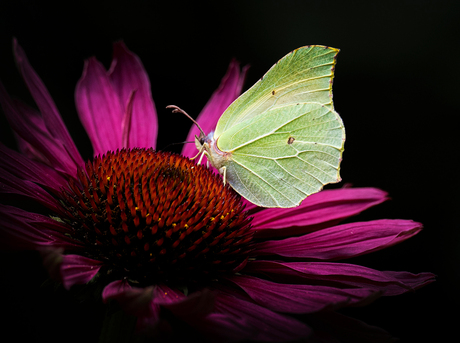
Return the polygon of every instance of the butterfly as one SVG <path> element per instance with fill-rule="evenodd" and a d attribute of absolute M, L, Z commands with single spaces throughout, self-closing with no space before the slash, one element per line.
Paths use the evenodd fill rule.
<path fill-rule="evenodd" d="M 200 164 L 203 156 L 222 174 L 224 183 L 228 182 L 233 189 L 249 201 L 261 207 L 276 207 L 285 208 L 297 206 L 308 196 L 321 190 L 325 184 L 340 182 L 341 178 L 339 173 L 345 139 L 345 130 L 342 120 L 333 107 L 332 94 L 332 86 L 338 49 L 317 45 L 312 45 L 299 48 L 291 52 L 280 60 L 255 84 L 238 98 L 227 108 L 218 121 L 215 130 L 207 135 L 200 128 L 201 134 L 195 140 Z M 167 106 L 175 112 L 186 113 L 176 106 Z"/>

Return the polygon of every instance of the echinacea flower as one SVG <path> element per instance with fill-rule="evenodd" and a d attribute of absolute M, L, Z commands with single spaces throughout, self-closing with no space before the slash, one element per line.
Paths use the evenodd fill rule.
<path fill-rule="evenodd" d="M 14 41 L 15 58 L 21 74 L 35 101 L 38 111 L 12 99 L 0 84 L 0 101 L 7 118 L 16 134 L 21 154 L 0 145 L 0 192 L 30 199 L 44 206 L 48 211 L 47 215 L 37 214 L 6 204 L 0 205 L 1 249 L 39 249 L 50 272 L 68 289 L 75 285 L 95 282 L 103 286 L 102 297 L 104 302 L 115 301 L 128 313 L 136 316 L 139 330 L 162 335 L 173 327 L 166 324 L 172 317 L 214 341 L 254 340 L 259 341 L 286 341 L 315 336 L 310 326 L 297 315 L 309 314 L 335 328 L 332 333 L 340 337 L 340 325 L 364 327 L 362 323 L 334 312 L 343 307 L 365 305 L 379 297 L 397 295 L 414 290 L 433 281 L 434 274 L 380 271 L 339 261 L 385 248 L 410 238 L 421 230 L 421 224 L 408 220 L 380 220 L 339 224 L 344 220 L 386 200 L 388 194 L 375 188 L 347 188 L 326 190 L 308 197 L 299 207 L 286 209 L 259 208 L 242 199 L 213 172 L 188 159 L 196 153 L 193 146 L 184 146 L 182 156 L 156 150 L 157 121 L 148 78 L 140 60 L 121 43 L 115 43 L 112 64 L 108 72 L 94 57 L 87 61 L 75 92 L 77 111 L 94 147 L 94 159 L 85 163 L 72 140 L 48 91 L 29 63 L 21 47 Z M 246 71 L 233 60 L 226 75 L 197 120 L 208 133 L 228 105 L 240 94 Z M 189 140 L 198 132 L 194 126 L 189 134 Z M 384 331 L 372 329 L 386 338 Z"/>

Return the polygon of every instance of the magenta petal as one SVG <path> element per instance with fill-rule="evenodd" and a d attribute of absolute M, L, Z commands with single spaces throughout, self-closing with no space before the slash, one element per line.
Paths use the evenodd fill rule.
<path fill-rule="evenodd" d="M 110 150 L 115 150 L 122 147 L 122 122 L 124 114 L 123 108 L 118 96 L 102 64 L 93 57 L 86 61 L 82 76 L 77 84 L 75 94 L 75 100 L 77 109 L 80 119 L 88 134 L 93 146 L 94 151 L 94 155 L 102 154 Z"/>
<path fill-rule="evenodd" d="M 428 272 L 425 272 L 417 274 L 413 274 L 409 272 L 401 271 L 403 272 L 393 271 L 386 271 L 381 272 L 390 279 L 394 279 L 399 281 L 399 283 L 404 285 L 407 289 L 411 291 L 416 290 L 422 287 L 435 281 L 436 275 Z M 400 287 L 396 286 L 390 286 L 385 289 L 385 295 L 391 296 L 400 294 L 404 293 L 402 287 Z"/>
<path fill-rule="evenodd" d="M 68 181 L 53 169 L 45 165 L 35 161 L 33 161 L 25 157 L 21 154 L 8 148 L 0 143 L 0 168 L 3 168 L 22 179 L 32 181 L 55 191 L 59 191 L 61 187 L 65 186 Z"/>
<path fill-rule="evenodd" d="M 63 255 L 63 259 L 60 270 L 63 284 L 66 289 L 70 289 L 72 285 L 79 284 L 84 284 L 89 282 L 99 271 L 102 265 L 102 262 L 88 258 L 78 255 Z"/>
<path fill-rule="evenodd" d="M 189 323 L 207 337 L 211 342 L 232 342 L 250 339 L 256 335 L 258 330 L 254 327 L 249 328 L 244 318 L 232 316 L 225 313 L 212 313 L 204 318 L 196 318 L 195 321 L 192 317 L 189 321 Z"/>
<path fill-rule="evenodd" d="M 334 263 L 322 262 L 286 262 L 264 261 L 257 260 L 253 261 L 250 260 L 242 272 L 258 275 L 262 275 L 275 282 L 294 283 L 308 283 L 334 285 L 340 288 L 351 287 L 367 288 L 382 292 L 384 296 L 397 295 L 417 289 L 434 281 L 434 275 L 430 273 L 413 274 L 406 272 L 384 272 L 364 267 L 357 265 L 333 262 Z"/>
<path fill-rule="evenodd" d="M 125 111 L 122 123 L 122 146 L 125 147 L 129 147 L 130 136 L 131 132 L 133 111 L 133 103 L 135 96 L 136 92 L 134 90 L 130 95 L 128 99 L 128 102 Z M 131 133 L 135 134 L 135 131 Z"/>
<path fill-rule="evenodd" d="M 311 313 L 326 309 L 333 310 L 345 306 L 355 305 L 375 299 L 379 294 L 373 290 L 361 288 L 349 289 L 341 289 L 327 286 L 277 283 L 262 279 L 250 276 L 234 276 L 226 278 L 240 287 L 255 301 L 262 306 L 278 312 L 293 313 Z"/>
<path fill-rule="evenodd" d="M 222 80 L 217 90 L 213 94 L 199 115 L 196 120 L 206 134 L 208 134 L 215 129 L 218 120 L 222 114 L 233 101 L 240 95 L 247 70 L 246 66 L 241 72 L 239 64 L 236 60 L 232 60 L 225 75 Z M 182 155 L 189 157 L 195 156 L 198 152 L 194 144 L 185 144 L 182 150 Z M 196 136 L 200 135 L 199 129 L 193 124 L 187 136 L 187 141 L 194 141 Z"/>
<path fill-rule="evenodd" d="M 56 169 L 66 170 L 70 171 L 74 163 L 69 157 L 59 140 L 51 136 L 39 112 L 20 102 L 11 99 L 1 83 L 0 84 L 0 101 L 5 112 L 7 119 L 15 133 L 19 148 L 21 152 L 31 159 L 37 160 L 51 166 Z M 69 165 L 69 168 L 63 167 L 61 165 Z M 75 170 L 75 165 L 73 167 Z"/>
<path fill-rule="evenodd" d="M 37 159 L 59 171 L 63 172 L 71 176 L 75 175 L 78 165 L 76 161 L 81 160 L 81 155 L 71 156 L 65 145 L 58 137 L 52 136 L 45 125 L 44 120 L 37 111 L 17 101 L 11 99 L 1 83 L 0 84 L 0 102 L 3 108 L 8 121 L 15 132 L 20 138 L 20 147 L 33 147 L 32 157 Z"/>
<path fill-rule="evenodd" d="M 230 318 L 241 319 L 240 323 L 241 327 L 240 333 L 244 335 L 240 337 L 240 340 L 248 340 L 272 342 L 282 342 L 294 340 L 308 336 L 312 332 L 309 327 L 293 318 L 276 313 L 266 308 L 232 295 L 221 292 L 216 293 L 216 312 L 227 314 Z"/>
<path fill-rule="evenodd" d="M 35 249 L 40 247 L 73 248 L 77 246 L 77 243 L 73 241 L 64 234 L 69 231 L 66 226 L 48 217 L 42 215 L 29 212 L 12 206 L 0 205 L 0 222 L 1 226 L 0 235 L 0 247 L 5 250 L 20 249 Z"/>
<path fill-rule="evenodd" d="M 283 237 L 303 234 L 338 224 L 341 220 L 357 214 L 370 207 L 374 206 L 387 200 L 387 193 L 375 188 L 340 188 L 342 189 L 325 190 L 310 196 L 302 202 L 301 206 L 285 209 L 272 208 L 260 210 L 259 215 L 255 216 L 252 225 L 256 231 L 254 235 L 258 238 Z"/>
<path fill-rule="evenodd" d="M 54 137 L 62 142 L 64 148 L 75 161 L 76 165 L 79 166 L 84 164 L 82 158 L 77 149 L 49 93 L 41 80 L 30 65 L 24 52 L 15 39 L 13 42 L 13 47 L 17 64 L 26 84 L 42 115 L 45 124 L 52 137 Z"/>
<path fill-rule="evenodd" d="M 110 283 L 105 287 L 102 293 L 102 298 L 105 304 L 108 300 L 116 298 L 120 296 L 133 289 L 126 280 L 118 280 Z"/>
<path fill-rule="evenodd" d="M 266 241 L 257 244 L 254 253 L 256 255 L 278 255 L 288 257 L 309 258 L 323 260 L 337 260 L 357 256 L 382 249 L 396 244 L 409 238 L 418 233 L 422 229 L 422 224 L 407 220 L 385 220 L 379 220 L 346 224 L 333 227 L 310 233 L 302 236 L 273 241 Z"/>
<path fill-rule="evenodd" d="M 115 299 L 126 312 L 135 316 L 148 318 L 153 317 L 158 318 L 159 310 L 159 306 L 152 303 L 153 295 L 153 287 L 139 288 L 133 288 L 124 280 L 119 280 L 111 283 L 106 286 L 103 291 L 102 294 L 103 301 L 106 302 L 111 299 Z"/>
<path fill-rule="evenodd" d="M 109 76 L 112 82 L 114 89 L 120 100 L 122 106 L 126 109 L 132 93 L 136 93 L 132 106 L 132 115 L 130 129 L 129 139 L 127 147 L 138 147 L 155 148 L 156 146 L 158 127 L 157 115 L 152 97 L 150 81 L 142 63 L 138 56 L 129 51 L 123 42 L 114 43 L 113 61 L 109 71 Z"/>
<path fill-rule="evenodd" d="M 56 212 L 58 212 L 60 208 L 59 202 L 47 192 L 40 187 L 36 184 L 30 181 L 26 180 L 22 180 L 11 174 L 4 169 L 0 168 L 0 194 L 16 194 L 34 200 Z"/>
<path fill-rule="evenodd" d="M 204 289 L 193 293 L 187 296 L 164 285 L 158 285 L 154 291 L 154 303 L 158 304 L 165 308 L 166 308 L 178 317 L 186 321 L 199 317 L 203 317 L 211 312 L 214 307 L 214 292 L 212 292 L 208 289 Z"/>

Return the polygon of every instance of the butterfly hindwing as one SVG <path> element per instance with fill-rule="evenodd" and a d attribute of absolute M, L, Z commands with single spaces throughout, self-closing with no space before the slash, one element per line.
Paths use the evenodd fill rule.
<path fill-rule="evenodd" d="M 217 142 L 219 149 L 231 153 L 231 157 L 226 165 L 227 171 L 227 180 L 235 190 L 250 201 L 260 206 L 269 207 L 290 207 L 298 205 L 305 197 L 320 190 L 325 184 L 340 181 L 339 168 L 344 141 L 344 130 L 342 122 L 337 113 L 326 106 L 318 103 L 303 103 L 274 108 L 258 116 L 239 124 L 224 132 Z"/>

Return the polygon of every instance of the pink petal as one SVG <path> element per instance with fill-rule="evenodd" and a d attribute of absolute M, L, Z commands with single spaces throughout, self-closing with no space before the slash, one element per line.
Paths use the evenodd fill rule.
<path fill-rule="evenodd" d="M 244 318 L 237 317 L 224 313 L 212 313 L 204 318 L 197 318 L 193 321 L 189 320 L 190 324 L 208 338 L 211 342 L 232 342 L 244 340 L 254 337 L 257 333 L 257 329 L 253 327 L 249 328 Z"/>
<path fill-rule="evenodd" d="M 0 169 L 0 194 L 16 194 L 33 200 L 43 205 L 56 212 L 59 212 L 61 208 L 59 202 L 47 192 L 40 187 L 36 184 L 30 181 L 26 180 L 22 180 L 12 174 L 1 168 Z"/>
<path fill-rule="evenodd" d="M 77 109 L 80 119 L 88 134 L 93 146 L 94 151 L 94 155 L 99 155 L 111 150 L 113 151 L 122 147 L 122 122 L 124 114 L 123 106 L 102 64 L 92 57 L 85 64 L 82 76 L 77 84 L 75 94 L 75 100 Z"/>
<path fill-rule="evenodd" d="M 59 191 L 61 187 L 65 186 L 68 181 L 53 169 L 41 163 L 33 161 L 10 149 L 0 143 L 0 168 L 7 170 L 12 174 L 19 177 L 20 179 L 32 181 L 55 191 Z"/>
<path fill-rule="evenodd" d="M 340 288 L 351 287 L 362 287 L 382 292 L 384 296 L 397 295 L 414 290 L 434 281 L 434 275 L 430 273 L 413 274 L 406 272 L 383 272 L 357 265 L 333 262 L 334 263 L 322 262 L 286 262 L 264 261 L 256 260 L 254 261 L 249 261 L 245 268 L 242 272 L 258 275 L 262 275 L 275 282 L 292 283 L 308 283 L 334 285 Z"/>
<path fill-rule="evenodd" d="M 129 285 L 127 281 L 123 280 L 117 280 L 107 285 L 102 292 L 103 301 L 106 302 L 111 299 L 115 299 L 127 313 L 131 314 L 138 317 L 147 317 L 145 318 L 153 317 L 158 318 L 159 314 L 159 306 L 152 303 L 153 297 L 153 291 L 154 287 L 138 288 L 134 288 Z"/>
<path fill-rule="evenodd" d="M 293 313 L 312 313 L 327 309 L 332 310 L 342 307 L 354 305 L 376 299 L 379 293 L 369 289 L 360 288 L 350 289 L 341 289 L 327 286 L 295 284 L 277 283 L 250 276 L 240 276 L 235 275 L 226 278 L 241 288 L 255 301 L 260 305 L 278 312 Z"/>
<path fill-rule="evenodd" d="M 418 233 L 422 229 L 422 224 L 407 220 L 389 220 L 385 219 L 366 222 L 362 222 L 346 224 L 333 227 L 310 233 L 299 237 L 295 237 L 279 240 L 262 242 L 257 244 L 253 253 L 256 255 L 278 255 L 288 257 L 307 258 L 325 260 L 337 260 L 361 255 L 389 247 L 407 239 Z"/>
<path fill-rule="evenodd" d="M 149 78 L 139 57 L 128 50 L 123 42 L 114 43 L 113 61 L 109 71 L 109 75 L 115 91 L 125 109 L 128 107 L 129 100 L 132 92 L 136 93 L 133 103 L 131 124 L 128 145 L 125 147 L 144 147 L 148 148 L 152 146 L 155 150 L 156 145 L 158 126 L 157 116 L 151 92 L 151 87 Z"/>
<path fill-rule="evenodd" d="M 102 298 L 104 303 L 107 303 L 108 300 L 115 299 L 120 296 L 124 296 L 125 293 L 130 291 L 133 290 L 133 289 L 126 280 L 117 280 L 108 284 L 104 289 L 102 293 Z M 145 289 L 139 289 L 140 293 L 141 292 Z"/>
<path fill-rule="evenodd" d="M 76 284 L 85 284 L 89 282 L 99 271 L 102 265 L 102 262 L 78 255 L 63 255 L 63 259 L 60 270 L 62 278 L 63 286 L 68 290 L 72 286 Z"/>
<path fill-rule="evenodd" d="M 216 295 L 216 312 L 221 313 L 234 318 L 234 322 L 240 320 L 241 329 L 238 334 L 243 335 L 238 339 L 243 340 L 265 341 L 272 342 L 289 341 L 306 337 L 312 332 L 309 327 L 293 318 L 288 317 L 274 312 L 266 308 L 240 298 L 235 295 L 229 295 L 219 291 Z"/>
<path fill-rule="evenodd" d="M 31 94 L 35 101 L 43 117 L 44 122 L 51 136 L 62 142 L 64 149 L 75 161 L 73 168 L 65 171 L 70 173 L 74 172 L 75 168 L 84 164 L 82 158 L 77 149 L 49 93 L 41 80 L 30 65 L 24 52 L 15 39 L 13 40 L 13 48 L 15 55 L 17 65 Z"/>
<path fill-rule="evenodd" d="M 313 231 L 338 224 L 341 220 L 357 214 L 368 208 L 388 200 L 387 193 L 375 188 L 341 188 L 343 189 L 325 190 L 312 195 L 303 201 L 301 205 L 297 207 L 284 209 L 276 208 L 263 209 L 255 215 L 252 224 L 256 238 L 283 237 L 298 235 Z"/>
<path fill-rule="evenodd" d="M 232 60 L 225 75 L 222 80 L 218 88 L 212 95 L 210 99 L 201 112 L 196 120 L 206 134 L 208 134 L 215 129 L 218 120 L 222 114 L 233 101 L 240 95 L 248 67 L 244 67 L 241 72 L 239 64 L 236 60 Z M 182 155 L 188 157 L 192 157 L 196 155 L 198 151 L 193 143 L 185 144 L 182 150 Z M 199 130 L 194 124 L 190 130 L 187 137 L 187 141 L 194 141 L 196 136 L 201 135 Z"/>
<path fill-rule="evenodd" d="M 12 206 L 0 205 L 0 222 L 1 226 L 0 235 L 0 247 L 5 250 L 26 249 L 33 249 L 41 247 L 72 248 L 78 247 L 77 243 L 68 238 L 65 234 L 69 230 L 67 226 L 48 217 L 38 214 L 28 212 Z"/>
<path fill-rule="evenodd" d="M 31 157 L 35 158 L 52 167 L 57 170 L 72 176 L 76 174 L 79 159 L 81 159 L 80 155 L 71 156 L 67 148 L 59 138 L 52 135 L 48 130 L 43 119 L 37 111 L 17 101 L 11 99 L 1 83 L 0 84 L 0 102 L 4 110 L 6 116 L 12 128 L 20 139 L 20 147 L 27 148 L 32 155 Z"/>
<path fill-rule="evenodd" d="M 130 136 L 132 124 L 133 108 L 133 103 L 135 96 L 135 91 L 134 91 L 130 93 L 125 111 L 122 123 L 122 146 L 125 147 L 129 147 Z M 135 134 L 135 132 L 132 133 Z"/>
<path fill-rule="evenodd" d="M 200 291 L 197 291 L 187 296 L 185 296 L 182 292 L 176 291 L 163 284 L 159 284 L 154 290 L 154 303 L 158 304 L 172 312 L 176 316 L 186 321 L 196 318 L 208 315 L 214 309 L 214 292 L 212 292 L 208 289 L 204 289 Z"/>
<path fill-rule="evenodd" d="M 5 104 L 3 106 L 7 115 L 8 120 L 15 133 L 16 140 L 20 151 L 26 156 L 31 159 L 39 161 L 58 169 L 63 169 L 59 166 L 63 163 L 65 164 L 65 159 L 69 157 L 65 151 L 62 157 L 58 155 L 53 161 L 54 154 L 50 154 L 51 160 L 56 163 L 50 163 L 50 159 L 46 156 L 49 151 L 48 146 L 50 146 L 59 152 L 63 150 L 61 142 L 51 136 L 39 112 L 32 108 L 18 101 L 12 100 L 0 84 L 1 91 L 3 95 L 0 98 Z M 43 140 L 45 148 L 43 150 L 43 144 L 32 144 L 37 140 Z M 22 134 L 24 138 L 20 135 Z"/>

